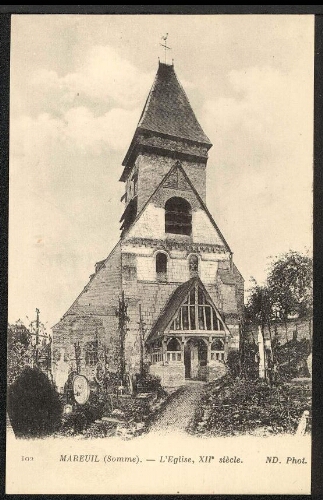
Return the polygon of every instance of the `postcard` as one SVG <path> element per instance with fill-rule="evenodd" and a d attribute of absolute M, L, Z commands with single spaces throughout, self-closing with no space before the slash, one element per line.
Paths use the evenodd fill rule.
<path fill-rule="evenodd" d="M 64 15 L 12 15 L 10 78 L 10 178 L 8 363 L 6 494 L 310 494 L 311 468 L 313 303 L 312 298 L 312 207 L 314 52 L 314 15 Z"/>

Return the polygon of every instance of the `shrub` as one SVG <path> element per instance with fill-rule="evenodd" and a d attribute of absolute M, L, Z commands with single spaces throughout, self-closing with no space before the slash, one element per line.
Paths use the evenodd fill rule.
<path fill-rule="evenodd" d="M 138 392 L 156 392 L 159 398 L 166 394 L 164 390 L 161 385 L 161 378 L 152 374 L 147 374 L 147 373 L 142 376 L 140 374 L 136 374 L 136 378 L 135 383 L 137 393 Z"/>
<path fill-rule="evenodd" d="M 299 376 L 308 377 L 309 373 L 306 363 L 306 360 L 310 351 L 310 345 L 308 339 L 303 339 L 299 340 L 291 340 L 282 345 L 278 346 L 276 350 L 276 353 L 279 366 L 279 375 L 284 380 L 288 380 Z"/>
<path fill-rule="evenodd" d="M 52 433 L 58 427 L 62 411 L 62 405 L 58 394 L 46 375 L 36 368 L 26 367 L 14 383 L 9 386 L 8 393 L 8 412 L 12 427 L 14 432 L 17 437 L 41 437 Z"/>
<path fill-rule="evenodd" d="M 287 384 L 271 387 L 263 380 L 230 379 L 230 377 L 224 377 L 220 384 L 216 382 L 211 384 L 207 387 L 194 417 L 191 428 L 193 432 L 197 431 L 214 435 L 232 435 L 241 433 L 250 432 L 260 427 L 267 427 L 272 433 L 289 432 L 295 432 L 300 418 L 305 410 L 311 411 L 311 399 L 308 391 L 304 387 Z"/>
<path fill-rule="evenodd" d="M 231 351 L 228 353 L 227 364 L 228 366 L 231 374 L 234 378 L 238 376 L 239 376 L 240 369 L 240 365 L 239 352 L 237 351 Z"/>

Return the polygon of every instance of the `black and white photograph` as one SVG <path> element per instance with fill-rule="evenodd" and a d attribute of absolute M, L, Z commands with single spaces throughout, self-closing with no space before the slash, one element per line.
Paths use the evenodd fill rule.
<path fill-rule="evenodd" d="M 9 240 L 9 300 L 7 346 L 7 447 L 6 492 L 12 494 L 310 494 L 311 466 L 313 303 L 312 221 L 314 73 L 314 15 L 64 15 L 13 15 L 11 20 L 10 87 Z"/>

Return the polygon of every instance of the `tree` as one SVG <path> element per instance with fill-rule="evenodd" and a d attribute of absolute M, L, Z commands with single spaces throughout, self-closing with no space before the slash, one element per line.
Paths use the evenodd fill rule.
<path fill-rule="evenodd" d="M 278 361 L 275 352 L 275 338 L 272 340 L 272 326 L 275 321 L 279 320 L 284 324 L 286 335 L 286 344 L 288 356 L 288 364 L 290 369 L 290 351 L 287 334 L 288 319 L 292 316 L 296 316 L 300 318 L 308 317 L 311 333 L 311 323 L 313 306 L 312 297 L 313 280 L 312 275 L 312 259 L 308 256 L 294 251 L 290 251 L 276 258 L 272 263 L 270 267 L 266 282 L 263 286 L 258 285 L 254 279 L 246 309 L 246 322 L 253 325 L 260 327 L 264 339 L 265 326 L 269 332 L 271 347 L 266 354 L 267 365 L 273 367 L 277 367 Z"/>
<path fill-rule="evenodd" d="M 311 337 L 311 326 L 313 307 L 313 263 L 311 258 L 305 255 L 295 251 L 289 251 L 281 256 L 272 263 L 267 280 L 270 289 L 273 302 L 273 306 L 278 317 L 285 324 L 286 342 L 288 341 L 287 334 L 287 321 L 290 316 L 295 315 L 300 318 L 308 318 L 309 322 L 310 335 Z"/>
<path fill-rule="evenodd" d="M 31 333 L 19 319 L 15 324 L 8 324 L 7 335 L 7 345 L 8 349 L 7 364 L 7 377 L 8 385 L 12 384 L 18 377 L 26 366 L 32 367 L 34 362 L 34 349 L 31 342 Z"/>
<path fill-rule="evenodd" d="M 7 377 L 9 385 L 14 382 L 21 373 L 25 367 L 37 367 L 44 371 L 51 380 L 51 354 L 52 340 L 50 336 L 46 334 L 44 325 L 37 319 L 38 323 L 38 328 L 36 333 L 32 321 L 28 329 L 20 319 L 13 324 L 8 324 L 7 333 L 7 345 L 8 349 L 7 364 Z M 41 331 L 39 328 L 41 325 Z"/>
<path fill-rule="evenodd" d="M 264 332 L 265 327 L 272 318 L 272 300 L 271 291 L 266 285 L 262 286 L 258 285 L 254 279 L 253 281 L 254 285 L 250 292 L 246 308 L 246 315 L 248 320 L 261 327 L 262 332 Z"/>
<path fill-rule="evenodd" d="M 312 302 L 313 282 L 313 264 L 311 258 L 296 251 L 289 251 L 281 256 L 272 263 L 267 279 L 274 305 L 280 319 L 286 321 L 288 317 L 295 314 L 299 317 L 307 317 L 312 315 L 313 301 Z"/>

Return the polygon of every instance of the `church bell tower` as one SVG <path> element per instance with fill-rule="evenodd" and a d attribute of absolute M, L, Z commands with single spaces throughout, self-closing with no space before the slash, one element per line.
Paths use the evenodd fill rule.
<path fill-rule="evenodd" d="M 174 65 L 159 62 L 157 73 L 140 117 L 137 127 L 123 163 L 123 170 L 120 180 L 125 183 L 125 192 L 122 198 L 125 207 L 121 220 L 121 239 L 122 287 L 129 302 L 130 321 L 128 342 L 130 358 L 136 366 L 136 353 L 133 349 L 137 331 L 139 302 L 147 332 L 145 343 L 152 372 L 161 377 L 166 385 L 172 380 L 175 385 L 190 377 L 211 377 L 212 361 L 224 362 L 230 349 L 239 347 L 239 321 L 243 306 L 243 279 L 233 262 L 231 249 L 206 206 L 206 171 L 208 152 L 212 145 L 198 122 L 187 96 L 176 75 Z M 194 368 L 194 358 L 197 364 Z"/>
<path fill-rule="evenodd" d="M 184 90 L 177 78 L 173 64 L 169 65 L 159 62 L 158 70 L 141 115 L 132 141 L 123 162 L 124 169 L 120 179 L 125 185 L 125 192 L 122 199 L 125 205 L 125 210 L 122 219 L 121 231 L 125 232 L 168 172 L 176 160 L 180 162 L 185 172 L 204 202 L 206 197 L 206 177 L 205 172 L 208 155 L 208 151 L 212 145 L 197 120 Z"/>

